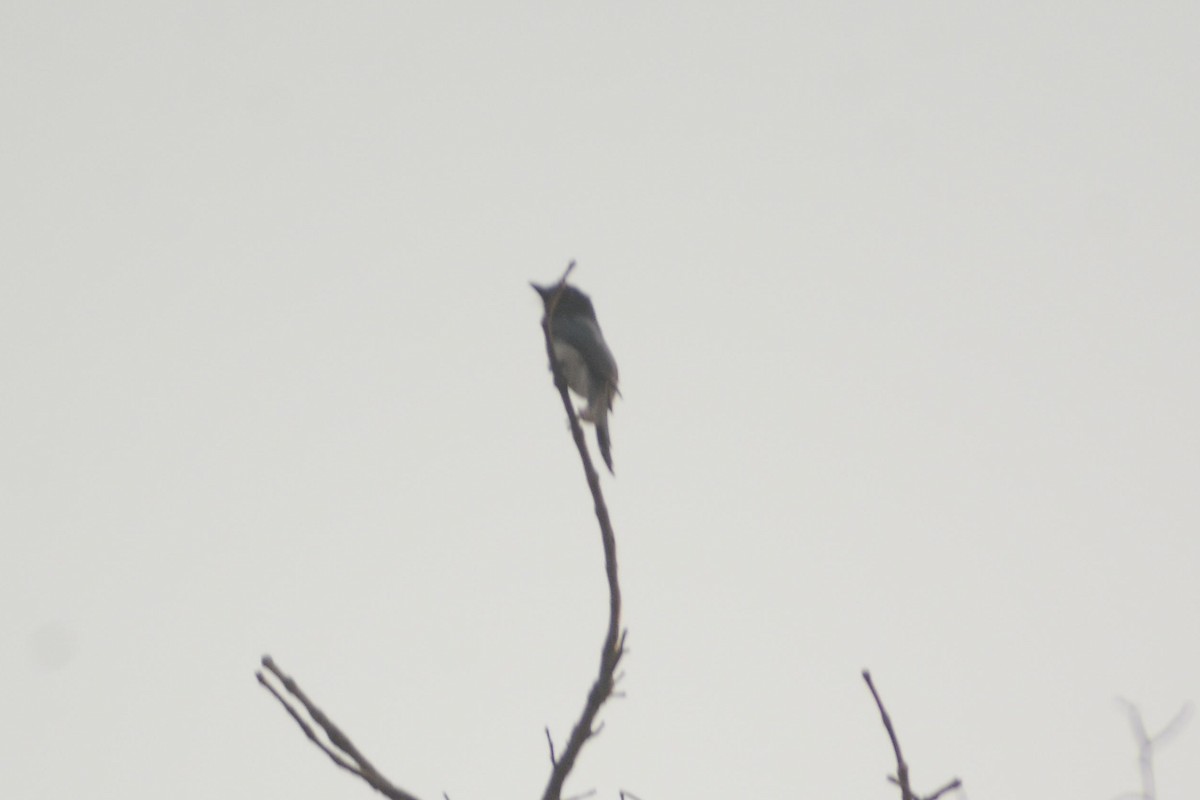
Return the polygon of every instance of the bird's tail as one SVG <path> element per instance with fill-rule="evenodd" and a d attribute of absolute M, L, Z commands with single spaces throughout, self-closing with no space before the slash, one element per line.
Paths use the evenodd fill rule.
<path fill-rule="evenodd" d="M 615 475 L 611 453 L 611 443 L 609 434 L 607 413 L 603 410 L 599 415 L 595 422 L 595 427 L 598 447 L 603 459 L 611 474 Z"/>

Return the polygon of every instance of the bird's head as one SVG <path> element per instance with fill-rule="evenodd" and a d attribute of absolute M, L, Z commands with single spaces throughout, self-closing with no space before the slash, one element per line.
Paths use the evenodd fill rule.
<path fill-rule="evenodd" d="M 558 298 L 555 308 L 555 316 L 569 316 L 578 315 L 595 320 L 595 312 L 590 298 L 581 291 L 570 285 L 563 285 L 557 284 L 546 286 L 530 283 L 542 300 L 545 308 L 549 308 L 557 292 Z"/>

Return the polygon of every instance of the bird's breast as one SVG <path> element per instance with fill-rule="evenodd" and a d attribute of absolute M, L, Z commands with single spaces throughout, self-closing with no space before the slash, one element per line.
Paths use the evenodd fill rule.
<path fill-rule="evenodd" d="M 583 398 L 589 398 L 590 382 L 590 376 L 585 360 L 577 349 L 560 341 L 553 341 L 553 348 L 555 357 L 570 389 Z"/>

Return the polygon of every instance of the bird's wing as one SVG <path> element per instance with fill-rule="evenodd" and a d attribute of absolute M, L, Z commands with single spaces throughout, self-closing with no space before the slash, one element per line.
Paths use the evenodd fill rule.
<path fill-rule="evenodd" d="M 556 337 L 579 352 L 590 371 L 601 378 L 615 389 L 618 376 L 617 365 L 596 323 L 589 319 L 577 317 L 573 318 L 556 320 L 552 331 Z"/>

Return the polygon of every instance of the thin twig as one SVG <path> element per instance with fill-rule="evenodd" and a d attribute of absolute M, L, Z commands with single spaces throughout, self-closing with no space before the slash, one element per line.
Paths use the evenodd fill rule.
<path fill-rule="evenodd" d="M 357 775 L 360 771 L 355 767 L 347 762 L 334 752 L 322 741 L 316 735 L 312 728 L 274 687 L 269 682 L 261 672 L 256 672 L 256 676 L 261 685 L 267 689 L 284 707 L 287 712 L 300 727 L 306 736 L 338 766 Z"/>
<path fill-rule="evenodd" d="M 551 320 L 568 277 L 576 264 L 571 261 L 557 285 L 556 290 L 547 303 L 542 324 L 548 360 L 565 410 L 593 500 L 602 540 L 610 598 L 609 621 L 602 649 L 598 674 L 588 694 L 584 708 L 552 770 L 542 800 L 561 800 L 563 786 L 586 742 L 600 730 L 593 728 L 597 714 L 613 692 L 616 670 L 624 654 L 625 631 L 620 628 L 621 594 L 618 580 L 615 537 L 600 485 L 600 478 L 591 461 L 581 425 L 568 392 L 568 385 L 555 357 L 551 333 Z"/>
<path fill-rule="evenodd" d="M 1122 698 L 1117 700 L 1125 707 L 1139 752 L 1139 764 L 1142 786 L 1142 792 L 1127 794 L 1147 800 L 1155 800 L 1157 792 L 1153 761 L 1157 748 L 1164 744 L 1176 735 L 1190 718 L 1193 709 L 1191 703 L 1185 703 L 1169 722 L 1156 734 L 1152 736 L 1148 734 L 1139 710 L 1136 705 Z"/>
<path fill-rule="evenodd" d="M 961 782 L 957 777 L 944 786 L 925 798 L 925 800 L 936 800 L 946 793 L 961 788 Z"/>
<path fill-rule="evenodd" d="M 908 780 L 908 768 L 903 759 L 899 743 L 890 718 L 876 689 L 868 670 L 863 670 L 862 675 L 872 694 L 882 718 L 883 723 L 892 745 L 897 764 L 897 782 L 902 792 L 902 800 L 917 800 L 912 792 Z"/>
<path fill-rule="evenodd" d="M 564 799 L 566 800 L 585 800 L 590 797 L 594 796 L 596 794 L 596 790 L 597 789 L 593 788 L 588 790 L 588 791 L 578 795 L 574 795 Z"/>
<path fill-rule="evenodd" d="M 872 694 L 882 719 L 883 723 L 892 745 L 897 765 L 897 773 L 896 777 L 889 776 L 888 780 L 898 786 L 902 793 L 902 800 L 921 800 L 913 791 L 909 783 L 908 767 L 902 756 L 900 745 L 890 717 L 885 708 L 868 670 L 863 670 L 862 675 Z M 944 794 L 961 787 L 961 781 L 956 778 L 923 800 L 936 800 Z"/>
<path fill-rule="evenodd" d="M 360 777 L 374 789 L 392 800 L 417 800 L 414 796 L 392 784 L 360 753 L 352 742 L 303 692 L 295 681 L 281 671 L 270 656 L 264 656 L 261 663 L 282 685 L 286 691 L 302 705 L 310 718 L 320 726 L 331 743 L 331 747 L 320 740 L 312 726 L 305 721 L 291 703 L 286 700 L 261 671 L 256 673 L 258 681 L 280 702 L 309 738 L 339 766 Z M 349 761 L 337 753 L 334 748 L 349 757 Z"/>

